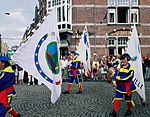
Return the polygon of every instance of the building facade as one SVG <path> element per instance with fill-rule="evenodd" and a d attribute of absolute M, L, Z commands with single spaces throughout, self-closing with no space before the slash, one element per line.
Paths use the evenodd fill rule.
<path fill-rule="evenodd" d="M 8 51 L 8 45 L 2 38 L 0 33 L 0 55 L 2 56 L 6 56 Z"/>
<path fill-rule="evenodd" d="M 56 8 L 57 14 L 57 21 L 60 37 L 60 44 L 61 42 L 60 46 L 61 45 L 60 49 L 60 53 L 62 56 L 67 55 L 69 50 L 70 46 L 72 46 L 72 41 L 71 43 L 73 31 L 72 26 L 72 0 L 47 0 L 47 14 L 51 9 Z"/>
<path fill-rule="evenodd" d="M 57 9 L 57 16 L 58 28 L 60 33 L 61 45 L 61 54 L 62 56 L 67 54 L 69 50 L 75 50 L 77 46 L 85 25 L 87 25 L 87 28 L 90 35 L 90 39 L 91 49 L 92 55 L 95 51 L 99 56 L 106 55 L 123 54 L 127 46 L 127 43 L 130 38 L 132 29 L 131 27 L 135 22 L 137 27 L 142 53 L 142 56 L 150 56 L 150 13 L 149 15 L 150 9 L 150 0 L 47 0 L 46 3 L 46 12 L 48 13 L 52 8 L 56 7 Z"/>

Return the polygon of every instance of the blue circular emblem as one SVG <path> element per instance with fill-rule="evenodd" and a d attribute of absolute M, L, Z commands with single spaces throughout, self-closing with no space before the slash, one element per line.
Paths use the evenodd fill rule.
<path fill-rule="evenodd" d="M 59 69 L 58 66 L 59 68 L 58 58 L 58 54 L 57 43 L 55 42 L 50 42 L 52 43 L 48 44 L 46 52 L 46 60 L 49 67 L 53 74 L 57 74 L 59 73 Z M 38 60 L 39 56 L 39 51 L 41 47 L 41 46 L 46 39 L 47 39 L 49 34 L 45 34 L 40 40 L 38 43 L 37 47 L 36 47 L 34 59 L 35 65 L 40 75 L 49 82 L 52 83 L 54 83 L 52 79 L 44 73 L 44 72 L 41 68 L 40 64 L 39 63 L 39 58 Z M 57 82 L 56 83 L 57 85 Z"/>

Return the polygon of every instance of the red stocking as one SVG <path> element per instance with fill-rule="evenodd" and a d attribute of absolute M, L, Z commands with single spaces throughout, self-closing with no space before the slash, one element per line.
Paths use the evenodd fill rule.
<path fill-rule="evenodd" d="M 117 112 L 118 112 L 118 109 L 120 105 L 121 101 L 119 100 L 115 100 L 114 105 L 114 111 Z"/>
<path fill-rule="evenodd" d="M 17 117 L 18 115 L 18 113 L 13 109 L 8 112 L 8 113 L 12 115 L 13 117 Z"/>
<path fill-rule="evenodd" d="M 73 84 L 68 83 L 67 91 L 70 91 L 71 85 Z"/>
<path fill-rule="evenodd" d="M 131 110 L 132 108 L 132 103 L 131 102 L 127 102 L 128 110 Z"/>

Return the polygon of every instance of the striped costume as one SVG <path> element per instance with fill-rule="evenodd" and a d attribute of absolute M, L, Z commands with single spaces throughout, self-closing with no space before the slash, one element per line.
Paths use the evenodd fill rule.
<path fill-rule="evenodd" d="M 15 75 L 11 67 L 9 65 L 8 67 L 4 67 L 0 72 L 0 117 L 5 117 L 6 112 L 10 113 L 10 114 L 14 116 L 12 117 L 18 117 L 18 113 L 14 111 L 15 110 L 11 108 L 10 104 L 13 96 L 17 95 L 16 94 L 13 84 L 15 83 Z"/>
<path fill-rule="evenodd" d="M 121 66 L 119 70 L 117 69 L 114 75 L 113 80 L 114 82 L 115 80 L 117 85 L 115 89 L 116 91 L 115 97 L 113 103 L 114 101 L 114 111 L 117 112 L 118 112 L 118 109 L 120 105 L 120 101 L 123 100 L 123 95 L 125 99 L 125 100 L 127 103 L 129 113 L 131 114 L 131 110 L 134 105 L 134 103 L 132 99 L 132 93 L 136 91 L 136 87 L 133 81 L 132 80 L 134 76 L 134 70 L 132 66 L 128 63 L 127 67 L 125 69 L 123 65 Z"/>
<path fill-rule="evenodd" d="M 78 94 L 82 93 L 82 87 L 80 83 L 79 84 L 79 79 L 81 76 L 80 72 L 79 71 L 80 67 L 81 69 L 81 63 L 77 57 L 74 57 L 70 65 L 69 70 L 69 81 L 67 89 L 64 93 L 63 91 L 64 94 L 69 94 L 70 89 L 73 82 L 74 80 L 78 86 L 79 90 L 77 93 Z"/>

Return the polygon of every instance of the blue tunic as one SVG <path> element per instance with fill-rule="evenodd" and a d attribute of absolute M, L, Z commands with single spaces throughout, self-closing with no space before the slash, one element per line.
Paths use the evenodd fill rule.
<path fill-rule="evenodd" d="M 116 91 L 121 93 L 126 94 L 130 92 L 134 92 L 136 88 L 136 87 L 133 81 L 132 80 L 134 76 L 134 69 L 128 62 L 128 66 L 125 68 L 123 68 L 123 64 L 119 70 L 116 70 L 115 75 L 114 73 L 113 81 L 116 81 L 117 87 L 116 86 Z"/>
<path fill-rule="evenodd" d="M 75 74 L 76 73 L 77 76 L 81 76 L 80 75 L 79 69 L 81 68 L 80 65 L 81 63 L 77 57 L 75 57 L 72 61 L 70 65 L 70 70 L 69 74 L 70 76 L 74 76 Z M 74 74 L 74 70 L 76 70 L 76 71 Z"/>
<path fill-rule="evenodd" d="M 14 88 L 13 85 L 15 82 L 15 75 L 11 67 L 6 67 L 2 70 L 0 70 L 0 115 L 1 117 L 5 117 L 6 109 L 6 107 L 8 107 L 10 103 L 8 99 L 10 97 L 14 96 L 16 93 Z"/>

